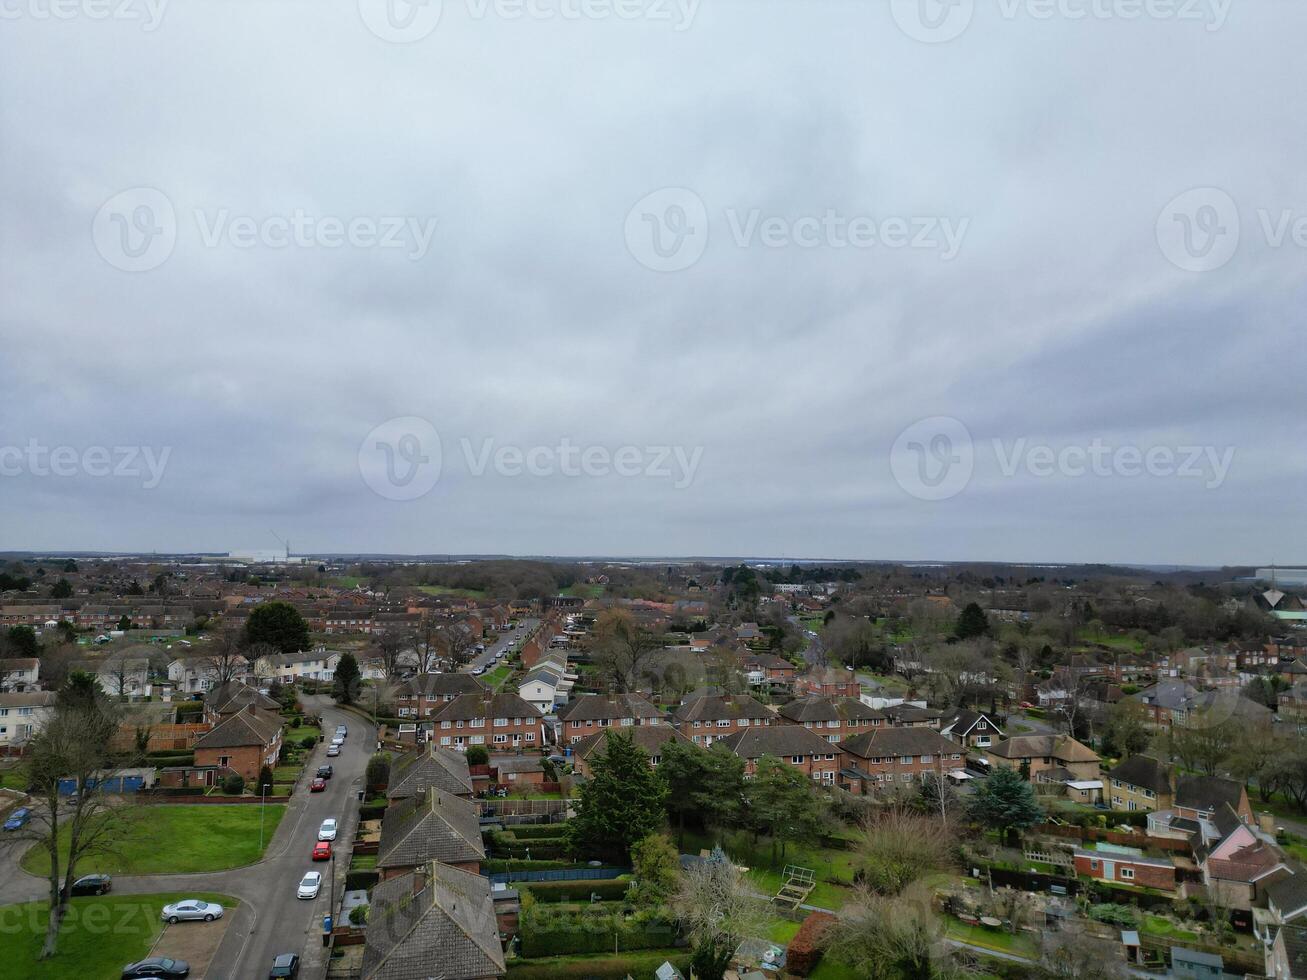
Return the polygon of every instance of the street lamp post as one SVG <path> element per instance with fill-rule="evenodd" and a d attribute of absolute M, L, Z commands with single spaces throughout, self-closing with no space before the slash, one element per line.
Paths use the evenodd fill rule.
<path fill-rule="evenodd" d="M 260 831 L 260 838 L 259 853 L 262 854 L 264 837 L 264 823 L 266 808 L 266 797 L 268 788 L 268 784 L 264 783 L 261 787 Z"/>

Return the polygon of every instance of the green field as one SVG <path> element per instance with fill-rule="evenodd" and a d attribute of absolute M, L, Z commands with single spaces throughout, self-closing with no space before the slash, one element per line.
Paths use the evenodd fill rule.
<path fill-rule="evenodd" d="M 164 926 L 159 916 L 162 906 L 189 897 L 220 903 L 230 912 L 238 903 L 230 897 L 208 893 L 167 893 L 151 895 L 114 895 L 73 899 L 62 927 L 55 957 L 39 963 L 36 958 L 41 948 L 48 919 L 48 902 L 36 902 L 0 908 L 0 935 L 4 935 L 5 975 L 34 980 L 60 980 L 74 977 L 80 980 L 113 980 L 120 976 L 123 965 L 145 958 Z"/>
<path fill-rule="evenodd" d="M 26 778 L 21 771 L 11 769 L 0 772 L 0 788 L 11 789 L 21 791 L 26 790 Z"/>
<path fill-rule="evenodd" d="M 417 587 L 419 591 L 435 596 L 447 596 L 478 599 L 485 598 L 486 594 L 483 590 L 455 588 L 437 585 L 426 585 Z"/>
<path fill-rule="evenodd" d="M 582 583 L 575 583 L 562 590 L 560 594 L 575 597 L 579 597 L 584 599 L 601 597 L 604 594 L 606 586 L 602 585 L 594 585 Z"/>
<path fill-rule="evenodd" d="M 259 861 L 260 809 L 266 809 L 263 836 L 264 848 L 271 839 L 286 809 L 283 804 L 179 805 L 159 805 L 133 808 L 129 811 L 122 832 L 116 835 L 112 852 L 83 859 L 79 864 L 78 873 L 143 874 L 208 872 L 243 866 Z M 49 858 L 44 848 L 32 847 L 22 858 L 22 868 L 39 877 L 48 874 Z M 66 856 L 67 826 L 60 831 L 62 853 Z"/>

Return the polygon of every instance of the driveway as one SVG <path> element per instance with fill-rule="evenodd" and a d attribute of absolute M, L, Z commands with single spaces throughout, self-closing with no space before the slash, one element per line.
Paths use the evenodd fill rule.
<path fill-rule="evenodd" d="M 210 973 L 214 978 L 264 976 L 276 954 L 296 951 L 303 956 L 303 975 L 308 978 L 325 976 L 327 958 L 321 944 L 323 916 L 327 914 L 333 889 L 337 902 L 343 894 L 350 849 L 357 823 L 358 797 L 367 761 L 377 747 L 375 727 L 359 716 L 339 710 L 328 697 L 303 696 L 306 711 L 322 713 L 324 733 L 331 733 L 339 722 L 348 725 L 349 733 L 339 758 L 325 759 L 325 745 L 319 745 L 309 757 L 306 771 L 262 860 L 248 867 L 212 873 L 113 877 L 115 893 L 144 894 L 192 890 L 226 894 L 240 900 L 241 906 L 226 915 L 229 924 L 213 958 Z M 17 847 L 0 849 L 0 905 L 44 899 L 49 892 L 46 881 L 21 871 Z M 337 858 L 329 865 L 309 859 L 319 826 L 329 816 L 340 821 L 337 842 L 340 848 Z M 317 900 L 305 901 L 295 898 L 296 885 L 307 870 L 323 871 L 324 884 Z M 324 793 L 309 794 L 306 783 L 314 768 L 328 761 L 335 772 Z"/>
<path fill-rule="evenodd" d="M 212 961 L 231 922 L 229 916 L 210 922 L 185 922 L 166 926 L 148 955 L 155 956 L 165 956 L 186 961 L 191 967 L 191 977 L 198 978 L 212 977 L 217 978 L 225 975 L 210 971 Z"/>

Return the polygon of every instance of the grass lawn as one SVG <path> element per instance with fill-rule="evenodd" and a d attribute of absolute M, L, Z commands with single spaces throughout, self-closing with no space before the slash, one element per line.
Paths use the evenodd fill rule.
<path fill-rule="evenodd" d="M 801 924 L 777 917 L 770 922 L 765 934 L 767 939 L 779 945 L 788 945 L 798 931 Z"/>
<path fill-rule="evenodd" d="M 250 864 L 259 859 L 260 809 L 266 810 L 263 837 L 264 847 L 271 840 L 285 811 L 285 804 L 269 804 L 265 806 L 254 804 L 211 805 L 157 805 L 130 809 L 113 852 L 79 863 L 81 873 L 139 874 L 201 872 L 221 870 Z M 45 850 L 33 847 L 22 858 L 22 867 L 33 875 L 48 874 L 49 860 Z M 61 831 L 61 845 L 66 848 L 66 825 Z"/>
<path fill-rule="evenodd" d="M 689 955 L 685 949 L 627 951 L 616 955 L 611 954 L 577 955 L 527 959 L 515 958 L 508 961 L 507 980 L 554 980 L 565 976 L 578 977 L 588 975 L 607 977 L 619 977 L 629 975 L 637 977 L 650 977 L 663 962 L 670 961 L 688 975 Z M 589 973 L 584 967 L 578 968 L 582 964 L 589 968 Z"/>
<path fill-rule="evenodd" d="M 485 598 L 485 590 L 464 589 L 435 585 L 417 586 L 420 591 L 433 596 L 452 596 L 464 598 Z"/>
<path fill-rule="evenodd" d="M 26 778 L 19 770 L 5 770 L 0 773 L 0 788 L 4 788 L 21 791 L 25 791 L 26 787 Z"/>
<path fill-rule="evenodd" d="M 1196 933 L 1182 928 L 1168 919 L 1159 916 L 1144 914 L 1139 932 L 1153 936 L 1185 941 L 1197 941 L 1198 937 Z"/>
<path fill-rule="evenodd" d="M 968 925 L 958 920 L 950 918 L 947 923 L 947 935 L 951 938 L 973 945 L 1034 959 L 1037 954 L 1034 942 L 1026 935 L 1014 935 L 1004 930 Z"/>
<path fill-rule="evenodd" d="M 312 736 L 316 740 L 321 734 L 321 729 L 315 726 L 299 726 L 287 730 L 284 734 L 284 741 L 298 745 L 303 738 L 307 736 Z"/>
<path fill-rule="evenodd" d="M 512 667 L 507 664 L 503 664 L 480 677 L 487 686 L 497 689 L 506 681 L 512 671 Z"/>
<path fill-rule="evenodd" d="M 273 777 L 275 783 L 289 783 L 293 784 L 298 778 L 303 769 L 301 766 L 285 766 L 279 765 L 273 769 Z"/>
<path fill-rule="evenodd" d="M 163 928 L 159 913 L 164 905 L 186 898 L 196 898 L 221 903 L 229 911 L 239 903 L 231 897 L 208 893 L 163 893 L 151 895 L 111 895 L 100 897 L 75 898 L 61 928 L 56 956 L 42 963 L 36 960 L 44 939 L 44 931 L 48 918 L 48 902 L 37 902 L 0 908 L 0 934 L 5 935 L 5 975 L 37 980 L 56 980 L 73 977 L 83 980 L 112 980 L 119 977 L 123 966 L 145 957 Z"/>
<path fill-rule="evenodd" d="M 372 854 L 356 854 L 351 856 L 350 866 L 350 870 L 375 870 L 377 866 L 378 855 Z"/>
<path fill-rule="evenodd" d="M 851 967 L 835 962 L 829 955 L 825 955 L 814 970 L 809 975 L 809 980 L 862 980 L 861 976 Z"/>
<path fill-rule="evenodd" d="M 604 594 L 606 586 L 599 584 L 594 585 L 582 583 L 574 583 L 574 584 L 562 590 L 562 594 L 585 599 L 590 598 L 599 598 Z"/>

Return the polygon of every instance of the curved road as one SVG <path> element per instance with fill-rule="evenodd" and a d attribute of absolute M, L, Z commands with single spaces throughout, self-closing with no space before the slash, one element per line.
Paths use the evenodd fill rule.
<path fill-rule="evenodd" d="M 339 722 L 348 726 L 348 736 L 338 758 L 325 759 L 325 742 L 314 750 L 284 816 L 261 861 L 248 867 L 209 873 L 113 877 L 115 894 L 146 894 L 194 890 L 226 894 L 240 900 L 207 974 L 213 978 L 265 976 L 276 954 L 296 951 L 303 957 L 302 976 L 309 978 L 325 976 L 327 957 L 321 942 L 323 916 L 327 914 L 331 891 L 326 872 L 330 866 L 309 860 L 321 821 L 334 816 L 340 823 L 337 842 L 341 850 L 335 863 L 335 897 L 339 905 L 358 816 L 357 798 L 368 759 L 376 747 L 376 729 L 361 717 L 339 710 L 329 698 L 304 696 L 305 710 L 321 712 L 327 742 Z M 18 866 L 19 848 L 0 848 L 0 905 L 45 899 L 49 893 L 47 880 L 29 875 Z M 296 886 L 305 871 L 317 869 L 324 872 L 323 888 L 314 902 L 295 898 Z M 317 765 L 331 762 L 335 772 L 323 793 L 309 793 L 306 785 Z"/>

